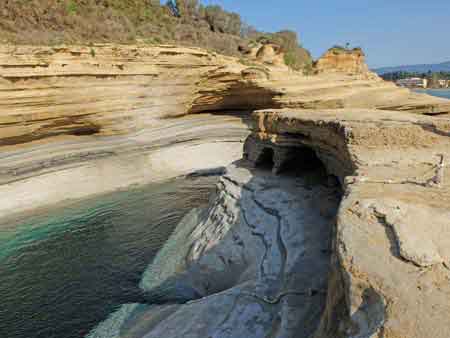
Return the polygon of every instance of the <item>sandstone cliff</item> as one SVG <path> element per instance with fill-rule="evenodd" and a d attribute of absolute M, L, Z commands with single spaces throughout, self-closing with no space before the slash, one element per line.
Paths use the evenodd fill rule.
<path fill-rule="evenodd" d="M 235 58 L 226 57 L 194 48 L 106 45 L 41 47 L 4 45 L 0 47 L 0 136 L 1 160 L 0 171 L 1 209 L 5 213 L 23 210 L 69 198 L 77 198 L 96 192 L 101 192 L 172 175 L 187 173 L 206 164 L 225 165 L 240 156 L 242 142 L 248 133 L 248 125 L 242 117 L 257 109 L 290 107 L 295 108 L 366 108 L 393 109 L 432 114 L 444 113 L 450 110 L 448 101 L 412 93 L 405 89 L 400 89 L 367 73 L 323 73 L 313 76 L 306 76 L 275 65 L 253 61 L 250 65 Z M 231 148 L 224 156 L 210 151 L 207 159 L 196 145 L 217 146 L 220 139 Z M 190 155 L 186 152 L 183 161 L 174 161 L 165 155 L 173 145 L 191 150 Z M 20 193 L 24 198 L 14 199 L 7 197 Z"/>
<path fill-rule="evenodd" d="M 315 76 L 303 76 L 284 68 L 267 66 L 268 58 L 278 65 L 278 57 L 270 46 L 264 46 L 260 56 L 262 63 L 246 66 L 237 59 L 218 55 L 198 49 L 178 48 L 171 46 L 152 47 L 115 45 L 97 45 L 93 46 L 27 47 L 0 46 L 0 89 L 1 101 L 0 124 L 1 128 L 0 145 L 15 145 L 59 135 L 107 135 L 124 134 L 149 128 L 159 119 L 207 111 L 243 111 L 264 108 L 296 107 L 301 108 L 374 108 L 409 111 L 434 114 L 445 113 L 450 110 L 448 101 L 412 93 L 385 82 L 366 70 L 363 58 L 352 55 L 348 63 L 346 53 L 343 61 L 339 55 L 324 67 L 329 57 L 320 59 L 316 67 L 322 74 Z"/>
<path fill-rule="evenodd" d="M 141 337 L 180 336 L 180 328 L 189 336 L 308 337 L 315 333 L 316 337 L 446 337 L 449 330 L 445 319 L 448 312 L 448 207 L 450 203 L 447 166 L 450 146 L 449 101 L 414 93 L 385 82 L 367 70 L 361 55 L 327 55 L 316 63 L 317 75 L 305 76 L 269 60 L 279 54 L 266 51 L 251 63 L 193 48 L 104 45 L 40 47 L 0 46 L 0 217 L 46 205 L 160 179 L 188 174 L 195 170 L 225 166 L 245 155 L 246 160 L 235 164 L 221 180 L 216 198 L 208 210 L 192 212 L 175 235 L 184 246 L 161 251 L 176 258 L 175 264 L 162 264 L 158 280 L 144 279 L 140 286 L 153 298 L 162 288 L 177 304 L 158 307 L 129 305 L 113 316 L 114 327 L 125 325 L 115 337 Z M 312 171 L 323 174 L 300 179 L 294 174 L 282 175 L 291 169 L 303 169 L 305 163 L 313 163 Z M 171 278 L 174 265 L 182 277 Z M 197 319 L 186 326 L 186 317 Z M 343 197 L 338 210 L 339 190 Z M 268 168 L 282 177 L 272 176 Z"/>
<path fill-rule="evenodd" d="M 315 64 L 315 70 L 320 73 L 321 72 L 336 72 L 357 73 L 361 74 L 368 73 L 368 68 L 365 62 L 365 55 L 363 51 L 358 48 L 351 50 L 340 47 L 333 47 L 317 60 Z"/>

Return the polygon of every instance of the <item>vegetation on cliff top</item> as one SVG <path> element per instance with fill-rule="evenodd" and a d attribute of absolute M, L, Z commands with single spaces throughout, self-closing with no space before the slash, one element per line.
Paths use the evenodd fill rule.
<path fill-rule="evenodd" d="M 345 47 L 340 45 L 336 45 L 329 49 L 327 52 L 332 53 L 336 55 L 343 54 L 357 54 L 365 56 L 363 51 L 360 47 L 350 48 L 351 47 L 347 44 Z"/>
<path fill-rule="evenodd" d="M 0 43 L 51 45 L 65 43 L 94 43 L 101 42 L 132 43 L 139 41 L 152 44 L 171 43 L 205 48 L 229 55 L 239 56 L 242 49 L 253 43 L 263 41 L 279 44 L 286 56 L 287 64 L 294 68 L 301 68 L 302 65 L 311 63 L 311 57 L 308 51 L 300 46 L 295 32 L 287 31 L 276 33 L 263 33 L 244 23 L 239 14 L 228 12 L 216 5 L 204 6 L 196 0 L 169 0 L 165 5 L 161 5 L 159 0 L 3 0 L 0 16 Z"/>

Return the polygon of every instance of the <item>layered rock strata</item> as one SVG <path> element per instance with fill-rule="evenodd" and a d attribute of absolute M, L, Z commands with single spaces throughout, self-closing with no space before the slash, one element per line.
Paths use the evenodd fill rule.
<path fill-rule="evenodd" d="M 196 170 L 227 165 L 241 156 L 242 142 L 248 134 L 248 126 L 238 111 L 235 117 L 207 113 L 193 116 L 185 116 L 204 74 L 224 66 L 230 59 L 197 49 L 176 48 L 170 46 L 152 47 L 96 45 L 92 46 L 53 47 L 1 46 L 0 52 L 0 217 L 69 199 L 79 198 L 120 188 L 186 174 Z"/>
<path fill-rule="evenodd" d="M 305 76 L 282 67 L 228 58 L 198 49 L 167 46 L 135 46 L 95 45 L 46 47 L 0 46 L 0 217 L 75 198 L 190 173 L 194 171 L 225 166 L 243 155 L 249 163 L 271 170 L 251 170 L 245 165 L 233 166 L 222 179 L 217 196 L 208 210 L 193 212 L 177 230 L 174 247 L 167 246 L 160 259 L 174 257 L 173 265 L 161 264 L 158 272 L 154 264 L 141 282 L 150 303 L 160 302 L 164 305 L 126 305 L 93 334 L 102 337 L 175 337 L 179 336 L 290 337 L 447 337 L 449 258 L 447 243 L 450 205 L 448 164 L 450 101 L 410 92 L 385 82 L 362 66 L 361 60 L 330 59 L 315 76 Z M 292 168 L 317 170 L 319 161 L 326 167 L 327 176 L 303 178 L 291 174 Z M 248 113 L 263 108 L 256 115 L 252 133 L 241 150 L 249 131 Z M 333 229 L 338 186 L 344 196 Z"/>
<path fill-rule="evenodd" d="M 356 70 L 337 61 L 336 71 L 327 71 L 315 76 L 306 76 L 278 67 L 272 67 L 262 64 L 245 65 L 239 60 L 192 48 L 109 45 L 40 47 L 2 45 L 0 49 L 0 146 L 11 146 L 63 135 L 96 135 L 100 136 L 126 134 L 152 128 L 161 118 L 171 118 L 191 113 L 244 111 L 268 108 L 375 108 L 437 114 L 450 112 L 448 100 L 436 98 L 410 92 L 383 81 L 368 71 Z"/>
<path fill-rule="evenodd" d="M 36 208 L 49 206 L 63 201 L 77 199 L 118 189 L 123 189 L 132 185 L 141 184 L 164 180 L 182 175 L 187 175 L 197 171 L 225 166 L 242 156 L 242 144 L 248 134 L 248 126 L 239 118 L 204 114 L 177 119 L 166 120 L 153 124 L 155 128 L 124 136 L 111 136 L 107 137 L 87 136 L 81 138 L 74 136 L 54 139 L 50 142 L 38 142 L 29 147 L 11 148 L 0 153 L 0 218 L 25 211 L 32 211 Z"/>
<path fill-rule="evenodd" d="M 359 70 L 353 73 L 344 65 L 336 71 L 329 71 L 313 76 L 305 76 L 281 67 L 255 61 L 247 62 L 194 48 L 179 48 L 172 46 L 134 46 L 105 44 L 88 46 L 61 46 L 45 47 L 0 45 L 0 217 L 10 212 L 26 210 L 54 203 L 62 199 L 77 198 L 159 178 L 167 178 L 204 168 L 208 161 L 214 166 L 225 166 L 240 157 L 242 142 L 248 133 L 247 123 L 242 117 L 257 109 L 290 107 L 295 108 L 368 108 L 391 109 L 430 114 L 444 114 L 450 111 L 449 101 L 410 92 L 383 81 L 372 73 Z M 160 156 L 152 155 L 153 160 L 149 161 L 149 149 L 161 155 L 162 149 L 166 151 L 165 161 L 155 160 Z M 187 155 L 175 161 L 175 153 Z M 174 145 L 180 152 L 168 151 Z M 225 146 L 221 155 L 219 141 Z M 196 114 L 196 119 L 186 116 Z"/>

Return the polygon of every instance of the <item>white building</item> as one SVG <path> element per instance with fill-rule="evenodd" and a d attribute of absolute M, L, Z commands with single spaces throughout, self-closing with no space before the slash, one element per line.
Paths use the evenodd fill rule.
<path fill-rule="evenodd" d="M 450 83 L 450 81 L 448 80 L 439 80 L 438 83 L 439 81 L 439 86 L 443 88 L 448 88 Z"/>
<path fill-rule="evenodd" d="M 427 88 L 428 84 L 428 80 L 427 79 L 419 78 L 408 78 L 404 79 L 401 79 L 396 81 L 396 84 L 399 86 L 404 87 L 423 88 Z"/>

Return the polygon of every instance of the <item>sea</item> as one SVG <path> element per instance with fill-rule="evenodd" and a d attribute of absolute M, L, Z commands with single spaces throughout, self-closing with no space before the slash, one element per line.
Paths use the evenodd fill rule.
<path fill-rule="evenodd" d="M 418 90 L 413 90 L 420 93 L 425 93 L 433 96 L 450 99 L 450 89 L 416 89 Z"/>
<path fill-rule="evenodd" d="M 35 215 L 27 215 L 16 220 L 0 221 L 0 338 L 82 338 L 99 323 L 104 320 L 122 304 L 139 302 L 143 299 L 138 286 L 143 272 L 166 241 L 182 217 L 192 209 L 206 204 L 215 187 L 218 177 L 203 177 L 194 179 L 177 179 L 166 182 L 137 187 L 55 207 Z"/>

